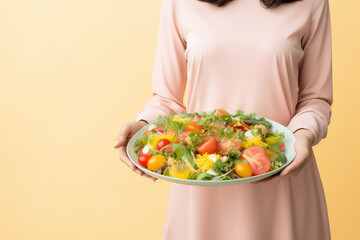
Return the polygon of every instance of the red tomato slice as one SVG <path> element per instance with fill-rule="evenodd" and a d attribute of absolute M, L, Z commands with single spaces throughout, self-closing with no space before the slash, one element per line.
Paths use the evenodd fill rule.
<path fill-rule="evenodd" d="M 178 140 L 177 143 L 182 142 L 183 142 L 186 147 L 188 144 L 187 139 L 188 135 L 192 132 L 188 131 L 182 131 L 184 132 L 180 132 L 177 136 Z"/>
<path fill-rule="evenodd" d="M 242 144 L 241 140 L 235 139 L 236 140 L 226 139 L 226 138 L 221 141 L 217 142 L 217 147 L 216 152 L 223 156 L 228 156 L 228 152 L 231 150 L 236 150 L 241 151 L 242 149 Z"/>
<path fill-rule="evenodd" d="M 285 145 L 284 141 L 279 147 L 279 150 L 282 151 L 284 149 Z"/>
<path fill-rule="evenodd" d="M 142 149 L 143 151 L 143 148 L 139 148 L 138 151 L 140 154 L 143 154 Z"/>
<path fill-rule="evenodd" d="M 197 152 L 202 153 L 206 153 L 211 154 L 216 152 L 217 146 L 216 142 L 216 138 L 212 136 L 206 136 L 198 146 L 197 148 Z"/>
<path fill-rule="evenodd" d="M 270 169 L 271 164 L 270 160 L 266 155 L 264 149 L 258 146 L 253 146 L 244 150 L 243 155 L 248 161 L 253 171 L 253 175 L 259 175 L 268 172 Z"/>
<path fill-rule="evenodd" d="M 229 115 L 230 115 L 230 113 L 223 109 L 217 109 L 216 114 L 216 116 Z"/>

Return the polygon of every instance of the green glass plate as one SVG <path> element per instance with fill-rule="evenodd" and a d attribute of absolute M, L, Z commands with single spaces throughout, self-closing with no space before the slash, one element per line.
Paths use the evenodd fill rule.
<path fill-rule="evenodd" d="M 148 174 L 156 178 L 176 183 L 182 184 L 204 186 L 213 186 L 230 185 L 258 181 L 265 178 L 269 177 L 279 172 L 288 165 L 292 162 L 296 155 L 294 148 L 295 138 L 294 134 L 286 127 L 276 122 L 266 118 L 264 118 L 272 124 L 271 130 L 274 131 L 284 132 L 285 136 L 283 140 L 285 144 L 284 152 L 287 158 L 287 163 L 281 167 L 263 174 L 246 178 L 241 178 L 229 180 L 209 180 L 205 181 L 199 180 L 193 180 L 181 179 L 163 175 L 153 172 L 142 166 L 138 162 L 138 157 L 135 152 L 134 145 L 136 140 L 142 137 L 144 132 L 147 130 L 152 123 L 149 124 L 140 129 L 137 133 L 135 133 L 129 141 L 127 147 L 127 153 L 130 159 L 139 169 Z M 230 114 L 235 114 L 235 112 L 230 112 Z M 157 123 L 156 121 L 153 123 Z"/>

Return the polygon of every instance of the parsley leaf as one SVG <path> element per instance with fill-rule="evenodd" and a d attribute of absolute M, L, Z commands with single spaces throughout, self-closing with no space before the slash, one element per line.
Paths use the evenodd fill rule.
<path fill-rule="evenodd" d="M 229 139 L 233 138 L 235 134 L 234 129 L 234 128 L 229 126 L 227 127 L 226 127 L 225 131 L 224 129 L 225 138 L 229 138 Z"/>
<path fill-rule="evenodd" d="M 238 130 L 237 133 L 239 137 L 239 138 L 243 143 L 245 140 L 245 132 L 240 130 Z"/>
<path fill-rule="evenodd" d="M 212 168 L 214 171 L 220 174 L 227 172 L 235 167 L 235 164 L 233 159 L 232 161 L 230 157 L 228 160 L 224 162 L 220 159 L 217 159 Z"/>
<path fill-rule="evenodd" d="M 197 147 L 202 141 L 205 136 L 200 135 L 198 130 L 197 130 L 196 134 L 195 132 L 191 132 L 188 136 L 190 139 L 190 141 L 188 145 L 187 144 L 187 149 L 190 151 L 195 152 L 195 151 Z"/>

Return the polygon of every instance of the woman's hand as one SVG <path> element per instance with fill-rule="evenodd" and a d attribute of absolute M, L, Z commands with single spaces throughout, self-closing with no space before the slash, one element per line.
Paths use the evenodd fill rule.
<path fill-rule="evenodd" d="M 294 160 L 285 168 L 279 173 L 276 174 L 272 176 L 259 181 L 253 182 L 254 184 L 268 182 L 266 181 L 271 181 L 275 179 L 287 176 L 294 177 L 296 177 L 307 163 L 309 162 L 311 152 L 312 144 L 315 138 L 314 134 L 310 131 L 306 129 L 300 129 L 294 133 L 296 140 L 294 145 L 295 153 L 296 151 L 296 156 Z"/>
<path fill-rule="evenodd" d="M 290 164 L 285 168 L 281 171 L 280 176 L 287 176 L 296 177 L 307 163 L 309 162 L 311 152 L 312 144 L 315 138 L 314 134 L 310 131 L 306 129 L 300 129 L 294 133 L 296 140 L 294 145 L 295 153 L 296 151 L 296 156 L 292 163 Z"/>
<path fill-rule="evenodd" d="M 155 182 L 157 179 L 145 173 L 136 167 L 130 160 L 127 155 L 126 151 L 126 147 L 131 137 L 140 129 L 146 125 L 147 124 L 143 121 L 134 121 L 126 124 L 121 127 L 120 132 L 115 142 L 114 147 L 115 148 L 119 150 L 119 155 L 122 162 L 123 162 L 135 172 L 141 176 L 143 176 L 147 177 L 151 179 Z"/>

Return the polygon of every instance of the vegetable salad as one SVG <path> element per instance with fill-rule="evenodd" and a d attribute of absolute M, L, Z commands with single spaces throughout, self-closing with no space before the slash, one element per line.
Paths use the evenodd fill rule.
<path fill-rule="evenodd" d="M 266 173 L 282 166 L 286 163 L 287 159 L 283 151 L 285 145 L 283 141 L 284 133 L 271 130 L 271 123 L 264 118 L 257 118 L 255 113 L 246 114 L 240 109 L 233 115 L 222 109 L 216 109 L 210 113 L 204 112 L 182 113 L 176 116 L 172 113 L 168 116 L 159 116 L 158 121 L 152 123 L 142 137 L 135 141 L 135 152 L 138 157 L 138 163 L 154 172 L 164 175 L 182 179 L 201 180 L 226 180 L 249 177 Z"/>

